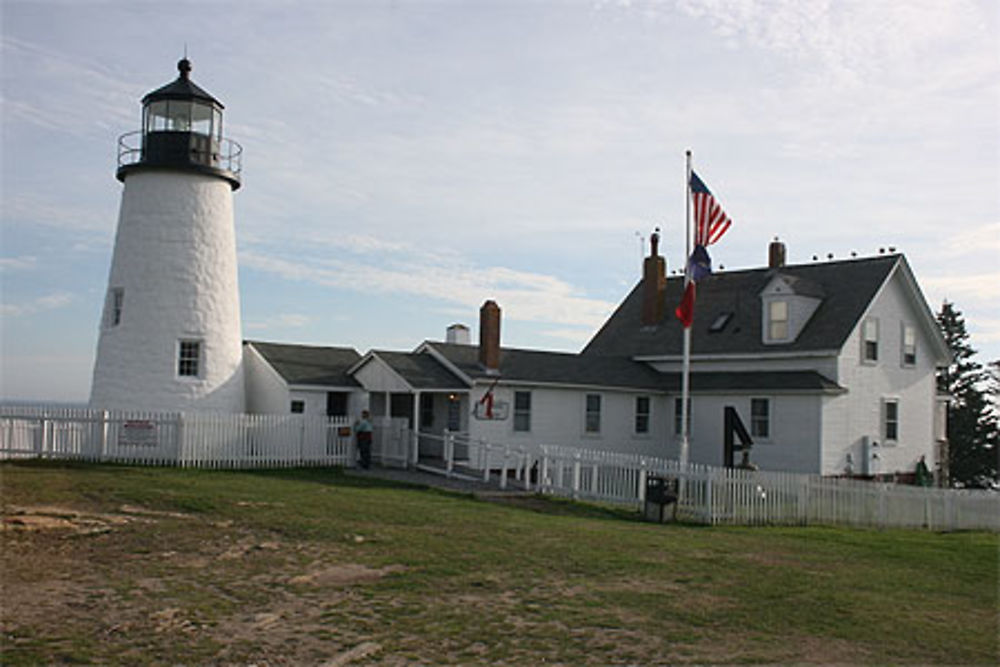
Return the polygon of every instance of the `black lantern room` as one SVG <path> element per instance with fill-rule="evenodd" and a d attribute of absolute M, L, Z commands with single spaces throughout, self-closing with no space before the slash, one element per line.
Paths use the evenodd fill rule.
<path fill-rule="evenodd" d="M 223 136 L 223 104 L 190 80 L 191 64 L 186 58 L 178 62 L 179 75 L 176 80 L 146 95 L 142 100 L 142 130 L 120 136 L 119 146 L 117 178 L 124 182 L 125 176 L 138 170 L 157 169 L 191 171 L 220 176 L 228 180 L 235 191 L 240 185 L 242 146 Z"/>

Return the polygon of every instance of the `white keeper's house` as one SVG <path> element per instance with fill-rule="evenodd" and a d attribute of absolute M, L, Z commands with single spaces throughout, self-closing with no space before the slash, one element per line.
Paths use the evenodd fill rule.
<path fill-rule="evenodd" d="M 766 268 L 715 273 L 700 283 L 692 332 L 690 461 L 718 465 L 723 464 L 724 411 L 733 407 L 752 439 L 751 461 L 763 469 L 838 475 L 874 475 L 912 472 L 921 455 L 934 465 L 943 459 L 945 398 L 937 395 L 934 371 L 949 360 L 948 350 L 904 256 L 892 254 L 866 258 L 786 266 L 784 244 L 772 242 Z M 268 373 L 283 375 L 289 392 L 284 411 L 344 404 L 333 392 L 350 392 L 349 405 L 369 404 L 375 416 L 405 416 L 420 432 L 438 434 L 447 430 L 496 443 L 525 444 L 543 443 L 678 458 L 681 424 L 681 374 L 683 329 L 672 313 L 682 294 L 682 278 L 666 278 L 664 259 L 650 253 L 642 279 L 579 354 L 501 347 L 499 307 L 490 300 L 481 308 L 479 345 L 471 344 L 468 328 L 458 324 L 448 329 L 445 342 L 424 341 L 411 352 L 371 351 L 354 361 L 337 348 L 327 348 L 328 363 L 321 362 L 318 348 L 247 342 L 246 355 L 271 361 Z M 310 389 L 281 367 L 292 351 L 303 358 L 317 354 L 314 376 L 337 376 L 339 384 L 318 382 Z M 440 452 L 439 440 L 424 438 L 420 452 L 432 456 Z M 248 388 L 252 387 L 260 364 L 247 362 Z"/>
<path fill-rule="evenodd" d="M 354 418 L 366 407 L 377 417 L 403 417 L 421 434 L 419 455 L 439 456 L 445 430 L 494 443 L 521 445 L 554 444 L 678 459 L 681 412 L 682 327 L 672 314 L 681 299 L 682 278 L 669 278 L 654 243 L 639 282 L 579 354 L 502 347 L 500 306 L 488 300 L 481 309 L 478 345 L 463 324 L 448 328 L 445 342 L 425 341 L 409 352 L 309 346 L 241 340 L 232 192 L 240 187 L 241 148 L 223 134 L 223 104 L 190 80 L 191 63 L 178 63 L 179 77 L 143 98 L 141 129 L 121 138 L 117 176 L 124 186 L 94 371 L 91 405 L 103 409 L 323 415 Z M 936 395 L 935 370 L 949 361 L 949 351 L 903 255 L 786 265 L 784 244 L 773 242 L 766 267 L 716 273 L 699 282 L 692 334 L 690 461 L 722 465 L 728 424 L 741 423 L 752 442 L 751 461 L 762 468 L 833 475 L 876 475 L 912 471 L 921 456 L 940 467 L 943 455 L 945 399 Z"/>

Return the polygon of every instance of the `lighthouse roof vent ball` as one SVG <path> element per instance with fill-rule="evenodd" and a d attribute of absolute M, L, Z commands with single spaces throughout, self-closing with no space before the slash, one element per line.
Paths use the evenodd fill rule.
<path fill-rule="evenodd" d="M 185 57 L 177 63 L 178 78 L 142 97 L 142 126 L 140 130 L 125 134 L 119 140 L 117 179 L 121 181 L 136 170 L 172 168 L 197 171 L 225 178 L 234 190 L 240 187 L 242 146 L 223 135 L 223 103 L 190 80 L 192 65 Z"/>

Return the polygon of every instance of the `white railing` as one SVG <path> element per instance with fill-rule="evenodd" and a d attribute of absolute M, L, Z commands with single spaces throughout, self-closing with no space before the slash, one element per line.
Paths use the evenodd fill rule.
<path fill-rule="evenodd" d="M 116 412 L 71 408 L 56 408 L 21 406 L 0 406 L 0 458 L 38 458 L 73 459 L 138 464 L 225 468 L 333 465 L 354 466 L 356 454 L 348 418 L 309 417 L 302 415 L 269 415 L 186 413 Z"/>
<path fill-rule="evenodd" d="M 495 478 L 502 489 L 511 484 L 524 489 L 559 496 L 645 508 L 647 482 L 652 475 L 676 480 L 679 493 L 675 516 L 683 520 L 714 525 L 825 524 L 879 527 L 906 527 L 939 530 L 980 529 L 1000 532 L 1000 494 L 984 491 L 930 488 L 789 473 L 741 470 L 693 464 L 685 466 L 668 459 L 550 445 L 514 446 L 469 439 L 467 435 L 446 433 L 436 437 L 442 438 L 444 457 L 441 466 L 427 468 L 448 475 L 474 475 L 486 482 Z"/>

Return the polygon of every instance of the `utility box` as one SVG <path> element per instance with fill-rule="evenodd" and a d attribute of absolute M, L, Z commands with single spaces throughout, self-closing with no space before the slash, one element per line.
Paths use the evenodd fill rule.
<path fill-rule="evenodd" d="M 646 481 L 646 487 L 644 509 L 644 515 L 645 519 L 662 523 L 667 520 L 676 520 L 678 493 L 678 482 L 676 478 L 658 475 L 648 475 Z M 666 511 L 669 506 L 670 512 Z"/>

